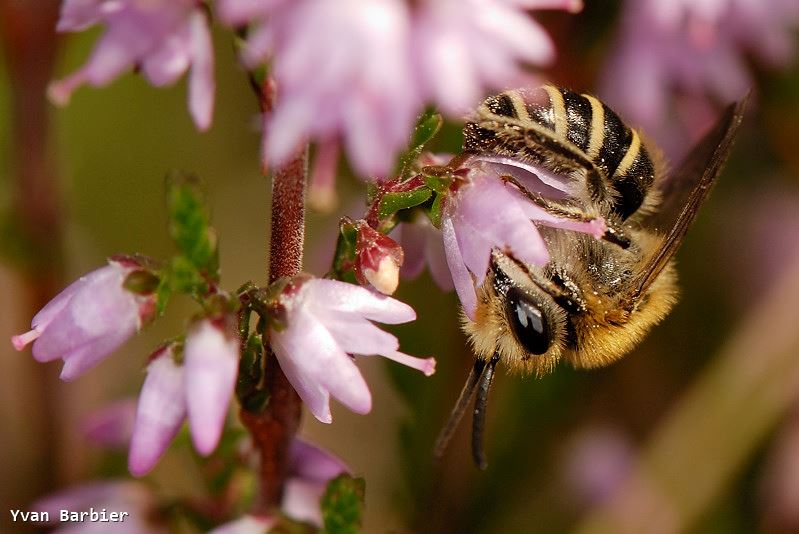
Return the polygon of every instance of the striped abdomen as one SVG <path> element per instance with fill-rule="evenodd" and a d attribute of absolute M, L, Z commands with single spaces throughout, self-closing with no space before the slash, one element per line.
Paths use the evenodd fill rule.
<path fill-rule="evenodd" d="M 562 172 L 564 165 L 556 163 L 566 155 L 573 155 L 577 166 L 584 160 L 602 175 L 602 182 L 615 191 L 610 204 L 611 210 L 624 219 L 637 211 L 655 180 L 655 168 L 649 153 L 643 145 L 637 131 L 626 126 L 615 113 L 595 97 L 575 93 L 566 89 L 547 85 L 540 88 L 509 91 L 486 99 L 477 110 L 479 125 L 473 122 L 466 125 L 464 147 L 468 150 L 493 151 L 512 156 L 528 156 L 538 161 L 552 165 L 556 172 Z M 509 141 L 514 135 L 522 137 L 517 144 Z M 539 135 L 538 140 L 529 134 L 532 130 Z M 553 142 L 542 144 L 541 139 Z"/>

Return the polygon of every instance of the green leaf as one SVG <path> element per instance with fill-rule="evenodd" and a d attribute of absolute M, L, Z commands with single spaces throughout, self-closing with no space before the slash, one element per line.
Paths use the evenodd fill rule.
<path fill-rule="evenodd" d="M 382 221 L 398 211 L 420 205 L 429 199 L 434 191 L 425 186 L 423 186 L 413 190 L 401 192 L 389 192 L 384 194 L 381 198 L 378 211 L 379 217 Z"/>
<path fill-rule="evenodd" d="M 180 255 L 173 258 L 170 264 L 169 271 L 169 278 L 172 291 L 189 294 L 198 297 L 207 293 L 208 287 L 206 280 L 201 274 L 193 263 L 186 256 Z"/>
<path fill-rule="evenodd" d="M 411 172 L 414 163 L 421 153 L 425 144 L 433 138 L 442 126 L 443 122 L 441 115 L 432 110 L 426 110 L 419 118 L 413 131 L 408 149 L 400 156 L 398 167 L 398 174 L 403 177 L 407 177 Z"/>
<path fill-rule="evenodd" d="M 210 225 L 210 221 L 200 181 L 195 175 L 177 172 L 168 174 L 166 181 L 169 222 L 169 231 L 179 250 L 196 269 L 207 274 L 214 279 L 218 279 L 218 251 L 216 233 Z"/>
<path fill-rule="evenodd" d="M 330 481 L 321 500 L 324 527 L 323 532 L 327 534 L 349 534 L 358 532 L 361 524 L 364 504 L 365 488 L 364 478 L 355 478 L 343 473 Z"/>

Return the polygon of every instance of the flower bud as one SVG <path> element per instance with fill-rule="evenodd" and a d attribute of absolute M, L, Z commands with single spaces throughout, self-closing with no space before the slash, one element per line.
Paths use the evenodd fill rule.
<path fill-rule="evenodd" d="M 364 221 L 357 221 L 358 227 L 356 249 L 355 274 L 358 280 L 362 285 L 371 284 L 375 289 L 384 294 L 389 295 L 393 294 L 399 284 L 399 271 L 404 259 L 404 254 L 400 245 L 394 240 L 372 228 Z"/>

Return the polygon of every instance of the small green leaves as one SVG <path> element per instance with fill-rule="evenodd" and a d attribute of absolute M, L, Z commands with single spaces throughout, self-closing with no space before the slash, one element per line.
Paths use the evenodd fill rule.
<path fill-rule="evenodd" d="M 326 534 L 353 534 L 359 532 L 363 512 L 365 492 L 365 483 L 363 478 L 355 478 L 343 473 L 330 481 L 321 500 L 321 505 L 324 525 L 322 531 Z"/>
<path fill-rule="evenodd" d="M 433 192 L 432 190 L 424 186 L 407 191 L 393 192 L 386 192 L 380 200 L 378 212 L 380 219 L 385 219 L 399 211 L 420 205 L 429 199 Z"/>
<path fill-rule="evenodd" d="M 442 126 L 443 122 L 441 115 L 432 110 L 426 110 L 419 118 L 414 129 L 408 149 L 400 156 L 397 174 L 403 179 L 408 177 L 412 174 L 413 166 L 423 150 L 425 144 L 433 138 Z"/>
<path fill-rule="evenodd" d="M 172 172 L 167 177 L 167 201 L 169 216 L 169 228 L 170 234 L 182 254 L 194 268 L 215 280 L 218 280 L 218 251 L 216 234 L 211 226 L 199 180 L 196 176 L 178 172 Z"/>

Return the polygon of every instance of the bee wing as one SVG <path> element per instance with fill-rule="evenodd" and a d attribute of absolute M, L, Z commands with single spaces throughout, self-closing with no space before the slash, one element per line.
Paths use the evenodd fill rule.
<path fill-rule="evenodd" d="M 644 221 L 643 225 L 663 235 L 661 243 L 633 284 L 632 300 L 644 293 L 668 263 L 682 242 L 699 209 L 703 205 L 716 181 L 728 156 L 740 126 L 749 96 L 747 95 L 742 101 L 730 105 L 725 109 L 717 123 L 692 150 L 666 184 L 663 191 L 663 200 L 657 212 Z"/>

